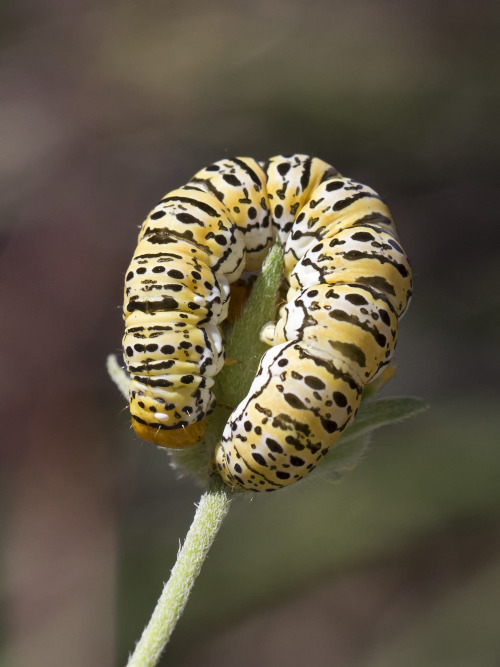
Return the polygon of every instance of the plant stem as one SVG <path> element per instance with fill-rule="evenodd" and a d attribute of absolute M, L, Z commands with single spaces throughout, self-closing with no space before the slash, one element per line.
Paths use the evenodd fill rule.
<path fill-rule="evenodd" d="M 179 552 L 176 563 L 153 612 L 152 616 L 127 664 L 127 667 L 152 667 L 156 665 L 183 611 L 192 588 L 201 568 L 205 558 L 228 511 L 233 493 L 217 476 L 213 478 L 209 488 L 201 498 L 194 518 L 183 545 Z"/>

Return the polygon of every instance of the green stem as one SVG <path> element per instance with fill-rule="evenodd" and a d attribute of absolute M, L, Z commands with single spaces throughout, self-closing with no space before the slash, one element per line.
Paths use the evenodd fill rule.
<path fill-rule="evenodd" d="M 228 511 L 232 496 L 232 492 L 218 477 L 214 477 L 208 490 L 202 496 L 194 518 L 169 579 L 165 586 L 151 617 L 126 667 L 152 667 L 156 665 L 183 611 L 192 588 L 207 554 Z"/>

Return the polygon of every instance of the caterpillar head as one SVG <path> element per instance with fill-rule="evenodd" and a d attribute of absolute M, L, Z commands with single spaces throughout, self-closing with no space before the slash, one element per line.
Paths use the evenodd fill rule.
<path fill-rule="evenodd" d="M 202 439 L 204 435 L 206 426 L 206 419 L 177 429 L 164 430 L 160 428 L 141 423 L 133 418 L 132 425 L 136 434 L 142 439 L 163 447 L 170 448 L 180 449 L 191 446 Z"/>

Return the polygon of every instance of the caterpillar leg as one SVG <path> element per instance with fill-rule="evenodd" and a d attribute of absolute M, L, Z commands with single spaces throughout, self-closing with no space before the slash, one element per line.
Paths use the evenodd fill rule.
<path fill-rule="evenodd" d="M 177 429 L 171 429 L 167 430 L 143 424 L 132 418 L 132 425 L 136 434 L 141 438 L 163 447 L 179 449 L 193 445 L 202 439 L 204 435 L 206 426 L 206 420 L 199 421 L 187 426 Z"/>
<path fill-rule="evenodd" d="M 260 336 L 260 340 L 270 346 L 276 345 L 275 339 L 276 327 L 276 322 L 269 322 L 261 328 Z"/>

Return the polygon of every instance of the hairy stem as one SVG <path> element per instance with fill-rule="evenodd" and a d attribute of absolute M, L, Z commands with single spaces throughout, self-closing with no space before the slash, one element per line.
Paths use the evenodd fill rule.
<path fill-rule="evenodd" d="M 232 492 L 218 477 L 214 477 L 209 488 L 202 496 L 194 518 L 169 579 L 165 585 L 151 618 L 127 664 L 128 667 L 152 667 L 156 665 L 183 611 L 192 588 L 207 554 L 228 511 L 232 496 Z"/>

